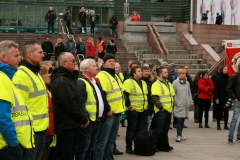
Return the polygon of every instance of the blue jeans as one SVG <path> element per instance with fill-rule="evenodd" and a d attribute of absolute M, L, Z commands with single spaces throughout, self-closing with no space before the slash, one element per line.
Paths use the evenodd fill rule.
<path fill-rule="evenodd" d="M 236 101 L 238 102 L 234 102 L 234 107 L 232 119 L 230 125 L 230 127 L 228 137 L 229 139 L 233 139 L 234 137 L 234 133 L 236 125 L 237 122 L 240 114 L 240 101 Z M 238 129 L 237 138 L 239 138 L 240 140 L 240 124 L 239 122 Z"/>
<path fill-rule="evenodd" d="M 113 153 L 113 146 L 116 140 L 118 132 L 120 120 L 121 114 L 117 115 L 109 116 L 108 115 L 106 121 L 102 124 L 101 124 L 99 132 L 95 146 L 94 153 L 94 160 L 114 160 L 112 153 Z"/>
<path fill-rule="evenodd" d="M 150 116 L 147 114 L 146 115 L 143 126 L 143 131 L 148 131 L 149 129 Z"/>
<path fill-rule="evenodd" d="M 46 132 L 35 132 L 34 138 L 35 142 L 35 148 L 30 149 L 26 149 L 26 152 L 24 157 L 23 160 L 40 160 L 42 159 L 42 155 L 44 150 L 46 137 Z"/>
<path fill-rule="evenodd" d="M 88 127 L 86 128 L 80 128 L 79 131 L 78 138 L 78 142 L 75 156 L 75 160 L 91 160 L 92 158 L 96 140 L 98 135 L 100 126 L 94 126 L 90 123 Z"/>
<path fill-rule="evenodd" d="M 198 104 L 194 106 L 194 120 L 197 121 L 198 121 L 199 111 L 199 105 Z"/>
<path fill-rule="evenodd" d="M 118 34 L 117 29 L 112 29 L 112 37 L 113 39 L 115 34 L 117 39 L 118 38 Z"/>
<path fill-rule="evenodd" d="M 160 134 L 164 132 L 166 132 L 167 135 L 168 133 L 171 121 L 171 116 L 172 114 L 165 110 L 164 111 L 160 111 L 155 114 L 156 117 L 155 122 L 156 120 L 155 125 L 156 125 L 153 131 L 153 133 L 154 143 L 157 144 L 159 139 Z"/>
<path fill-rule="evenodd" d="M 133 111 L 126 111 L 126 112 L 128 123 L 126 134 L 126 147 L 130 149 L 132 149 L 132 142 L 134 139 L 136 133 L 143 130 L 143 125 L 145 121 L 146 113 L 146 111 L 141 112 Z"/>
<path fill-rule="evenodd" d="M 68 129 L 61 131 L 58 133 L 57 134 L 57 146 L 56 144 L 57 150 L 57 160 L 73 160 L 76 149 L 77 142 L 78 138 L 79 128 L 75 128 L 71 129 Z"/>
<path fill-rule="evenodd" d="M 182 132 L 185 118 L 182 118 L 176 117 L 176 122 L 177 132 L 177 136 L 182 136 Z"/>
<path fill-rule="evenodd" d="M 15 147 L 11 147 L 9 146 L 1 150 L 0 151 L 0 159 L 3 160 L 22 160 L 23 156 L 23 148 L 19 145 Z"/>

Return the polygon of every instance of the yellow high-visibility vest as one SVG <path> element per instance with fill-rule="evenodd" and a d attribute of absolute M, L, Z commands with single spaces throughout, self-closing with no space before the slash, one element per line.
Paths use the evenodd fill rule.
<path fill-rule="evenodd" d="M 25 101 L 28 107 L 29 111 L 33 117 L 33 127 L 35 132 L 47 130 L 49 124 L 48 107 L 48 98 L 45 84 L 40 74 L 35 74 L 25 66 L 20 66 L 15 74 L 13 78 L 13 82 L 16 86 L 16 87 L 20 89 L 21 94 Z"/>
<path fill-rule="evenodd" d="M 122 83 L 124 80 L 123 72 L 122 74 L 121 72 L 115 75 L 121 80 Z"/>
<path fill-rule="evenodd" d="M 124 81 L 124 87 L 127 93 L 128 92 L 130 94 L 129 97 L 131 104 L 132 107 L 138 112 L 142 112 L 146 109 L 148 105 L 148 101 L 147 97 L 148 91 L 146 82 L 141 80 L 142 84 L 142 90 L 135 80 L 131 79 L 128 79 Z"/>
<path fill-rule="evenodd" d="M 157 81 L 153 83 L 151 89 L 152 95 L 156 95 L 160 97 L 160 101 L 164 109 L 171 113 L 172 112 L 174 100 L 175 92 L 170 82 L 168 82 L 169 88 L 164 84 L 158 80 Z M 154 110 L 156 114 L 159 111 L 159 107 L 158 109 L 154 104 Z"/>
<path fill-rule="evenodd" d="M 82 80 L 85 84 L 86 85 L 87 99 L 85 103 L 85 108 L 87 111 L 89 115 L 89 117 L 93 122 L 96 121 L 97 107 L 97 102 L 94 95 L 94 90 L 92 86 L 84 79 L 83 78 L 79 78 L 78 80 Z"/>
<path fill-rule="evenodd" d="M 101 85 L 103 89 L 106 93 L 108 102 L 111 107 L 111 109 L 115 114 L 124 112 L 126 108 L 125 108 L 123 92 L 123 87 L 122 83 L 117 80 L 117 77 L 116 79 L 109 74 L 108 72 L 104 71 L 100 71 L 97 75 L 96 77 L 100 80 Z"/>
<path fill-rule="evenodd" d="M 0 72 L 0 99 L 9 102 L 11 105 L 11 109 L 10 107 L 11 113 L 11 119 L 15 127 L 17 138 L 19 142 L 23 147 L 28 149 L 33 148 L 35 147 L 34 142 L 34 134 L 32 126 L 32 117 L 28 110 L 28 109 L 24 101 L 24 100 L 18 90 L 6 74 L 2 72 Z M 8 145 L 1 134 L 0 132 L 0 150 Z"/>

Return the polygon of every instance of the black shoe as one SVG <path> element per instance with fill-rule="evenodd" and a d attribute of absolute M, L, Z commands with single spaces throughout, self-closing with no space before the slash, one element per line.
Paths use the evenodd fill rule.
<path fill-rule="evenodd" d="M 185 124 L 183 127 L 184 128 L 188 128 Z"/>
<path fill-rule="evenodd" d="M 196 123 L 198 123 L 198 120 L 193 121 Z"/>
<path fill-rule="evenodd" d="M 126 153 L 131 154 L 135 154 L 135 152 L 130 148 L 126 148 Z"/>
<path fill-rule="evenodd" d="M 217 127 L 217 130 L 221 130 L 221 128 L 219 124 Z"/>
<path fill-rule="evenodd" d="M 175 125 L 174 123 L 173 128 L 176 128 L 176 124 Z"/>
<path fill-rule="evenodd" d="M 199 123 L 199 128 L 203 128 L 202 123 Z"/>
<path fill-rule="evenodd" d="M 229 130 L 229 127 L 228 126 L 224 126 L 225 131 L 226 130 Z"/>
<path fill-rule="evenodd" d="M 172 146 L 168 146 L 169 151 L 170 150 L 173 150 L 173 147 Z"/>
<path fill-rule="evenodd" d="M 211 127 L 207 124 L 209 123 L 205 123 L 205 128 L 209 128 Z"/>
<path fill-rule="evenodd" d="M 113 155 L 123 155 L 125 153 L 118 151 L 120 150 L 116 149 L 113 151 Z"/>
<path fill-rule="evenodd" d="M 121 124 L 121 126 L 124 127 L 126 127 L 125 123 L 122 119 Z"/>
<path fill-rule="evenodd" d="M 169 129 L 172 129 L 172 127 L 169 127 Z"/>
<path fill-rule="evenodd" d="M 233 139 L 228 139 L 228 144 L 231 145 L 233 144 Z"/>

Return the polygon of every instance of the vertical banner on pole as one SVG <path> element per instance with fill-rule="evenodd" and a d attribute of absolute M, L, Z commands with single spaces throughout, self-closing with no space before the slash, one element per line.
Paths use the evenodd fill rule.
<path fill-rule="evenodd" d="M 240 65 L 240 40 L 226 40 L 225 43 L 225 47 L 226 51 L 225 49 L 226 57 L 226 62 L 228 69 L 228 75 L 230 76 L 236 72 L 238 71 L 238 65 Z"/>

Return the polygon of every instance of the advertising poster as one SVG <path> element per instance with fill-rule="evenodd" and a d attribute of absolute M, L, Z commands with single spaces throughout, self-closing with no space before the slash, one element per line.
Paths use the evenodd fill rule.
<path fill-rule="evenodd" d="M 238 71 L 238 65 L 240 65 L 240 40 L 226 40 L 225 43 L 226 60 L 226 64 L 228 68 L 228 72 L 229 76 L 230 76 L 236 72 Z"/>
<path fill-rule="evenodd" d="M 215 24 L 217 13 L 222 16 L 223 21 L 223 25 L 239 25 L 240 23 L 240 0 L 197 0 L 197 23 L 201 23 L 201 16 L 204 12 L 205 14 L 207 10 L 209 11 L 208 16 L 207 24 Z"/>

